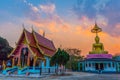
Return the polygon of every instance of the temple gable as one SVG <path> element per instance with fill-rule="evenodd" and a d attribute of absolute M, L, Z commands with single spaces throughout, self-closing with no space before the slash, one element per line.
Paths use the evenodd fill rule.
<path fill-rule="evenodd" d="M 16 45 L 16 47 L 11 53 L 8 57 L 12 59 L 13 63 L 12 65 L 14 66 L 18 66 L 22 68 L 22 67 L 29 66 L 40 66 L 42 63 L 42 65 L 46 63 L 47 66 L 49 66 L 50 62 L 49 56 L 50 57 L 55 54 L 56 49 L 53 43 L 53 42 L 37 33 L 34 31 L 31 32 L 31 33 L 28 31 L 24 29 L 23 30 L 23 31 Z M 41 63 L 39 62 L 44 61 Z"/>

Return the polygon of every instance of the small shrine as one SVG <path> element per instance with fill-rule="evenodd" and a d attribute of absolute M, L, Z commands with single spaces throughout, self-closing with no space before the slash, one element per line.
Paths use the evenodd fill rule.
<path fill-rule="evenodd" d="M 105 72 L 103 73 L 108 72 L 120 72 L 120 61 L 119 61 L 112 59 L 112 56 L 108 51 L 104 50 L 104 46 L 103 43 L 100 42 L 100 37 L 98 35 L 99 32 L 102 32 L 102 30 L 95 22 L 95 24 L 92 30 L 91 31 L 91 32 L 96 34 L 95 39 L 95 43 L 92 44 L 92 50 L 88 52 L 90 53 L 86 56 L 85 60 L 79 62 L 78 67 L 79 67 L 79 71 L 94 72 L 98 72 L 102 73 Z"/>

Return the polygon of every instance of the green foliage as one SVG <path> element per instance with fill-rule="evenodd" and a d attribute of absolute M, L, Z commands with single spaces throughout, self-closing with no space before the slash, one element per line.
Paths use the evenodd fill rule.
<path fill-rule="evenodd" d="M 51 64 L 54 65 L 58 64 L 59 65 L 65 65 L 69 59 L 69 55 L 66 51 L 62 50 L 59 48 L 58 49 L 54 56 L 52 56 L 51 60 Z"/>
<path fill-rule="evenodd" d="M 71 68 L 73 71 L 77 71 L 78 69 L 78 61 L 73 61 L 71 67 Z"/>
<path fill-rule="evenodd" d="M 78 70 L 78 62 L 81 60 L 83 60 L 83 56 L 80 56 L 70 55 L 70 59 L 69 60 L 65 66 L 67 67 L 65 68 L 71 69 L 75 71 Z"/>
<path fill-rule="evenodd" d="M 0 59 L 2 60 L 6 60 L 7 59 L 7 55 L 11 52 L 13 48 L 9 46 L 9 44 L 7 40 L 1 37 L 0 38 Z"/>
<path fill-rule="evenodd" d="M 1 37 L 0 38 L 0 45 L 4 47 L 7 46 L 9 46 L 9 44 L 6 39 L 5 39 Z"/>

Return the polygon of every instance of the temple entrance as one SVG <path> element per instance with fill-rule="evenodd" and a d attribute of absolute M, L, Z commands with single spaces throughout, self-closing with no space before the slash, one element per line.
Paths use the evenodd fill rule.
<path fill-rule="evenodd" d="M 34 59 L 32 58 L 30 58 L 30 67 L 33 67 Z"/>
<path fill-rule="evenodd" d="M 28 48 L 26 47 L 24 48 L 22 48 L 21 53 L 20 60 L 21 58 L 21 67 L 23 67 L 27 65 L 28 53 Z"/>
<path fill-rule="evenodd" d="M 14 61 L 14 66 L 17 66 L 18 62 L 18 58 L 15 58 Z"/>
<path fill-rule="evenodd" d="M 103 63 L 95 63 L 95 69 L 98 70 L 103 70 L 104 68 L 104 67 Z"/>

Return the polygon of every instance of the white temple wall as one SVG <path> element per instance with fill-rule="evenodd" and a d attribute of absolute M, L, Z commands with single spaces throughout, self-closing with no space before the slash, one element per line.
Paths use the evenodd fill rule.
<path fill-rule="evenodd" d="M 100 62 L 92 61 L 88 61 L 90 62 L 85 62 L 85 71 L 97 71 L 99 70 L 96 70 L 95 65 L 95 63 L 103 63 L 104 69 L 101 71 L 106 72 L 116 72 L 117 71 L 116 68 L 116 63 L 114 62 L 108 62 L 110 61 L 106 62 L 108 61 L 104 62 Z"/>

